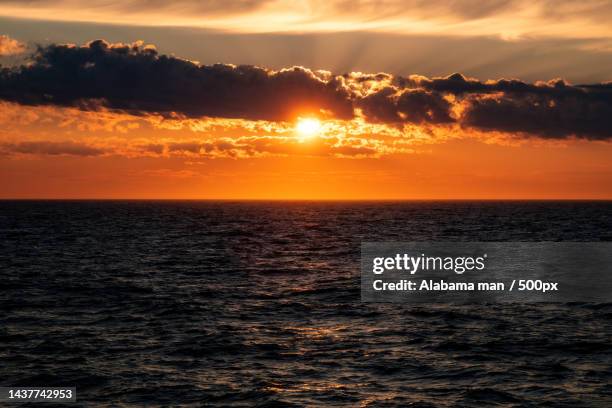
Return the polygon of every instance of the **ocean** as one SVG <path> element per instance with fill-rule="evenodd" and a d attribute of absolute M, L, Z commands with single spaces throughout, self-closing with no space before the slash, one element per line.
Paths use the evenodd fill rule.
<path fill-rule="evenodd" d="M 612 241 L 612 202 L 555 201 L 360 202 L 156 201 L 0 201 L 0 386 L 76 386 L 77 406 L 398 407 L 446 407 L 457 406 L 612 407 L 612 303 L 441 305 L 360 303 L 359 259 L 361 241 Z"/>

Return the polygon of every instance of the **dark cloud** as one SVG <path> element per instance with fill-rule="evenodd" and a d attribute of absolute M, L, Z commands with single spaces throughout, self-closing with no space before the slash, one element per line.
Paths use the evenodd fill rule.
<path fill-rule="evenodd" d="M 110 45 L 100 39 L 82 47 L 60 45 L 40 46 L 32 64 L 15 69 L 5 69 L 0 76 L 0 98 L 24 104 L 51 104 L 95 109 L 96 105 L 133 112 L 172 114 L 176 113 L 189 117 L 207 116 L 261 120 L 285 120 L 293 118 L 296 114 L 311 111 L 327 110 L 337 117 L 348 118 L 352 117 L 352 106 L 347 93 L 340 88 L 340 83 L 334 78 L 324 80 L 311 71 L 300 67 L 277 71 L 251 66 L 216 65 L 208 66 L 168 56 L 158 55 L 155 49 L 138 45 Z"/>
<path fill-rule="evenodd" d="M 352 73 L 338 76 L 301 67 L 295 67 L 276 71 L 253 66 L 215 65 L 208 66 L 157 53 L 154 48 L 140 45 L 114 45 L 98 40 L 81 47 L 61 45 L 40 47 L 29 65 L 3 70 L 0 75 L 0 99 L 30 105 L 44 105 L 75 106 L 85 110 L 96 110 L 102 107 L 138 114 L 161 114 L 170 117 L 212 117 L 278 121 L 293 120 L 296 116 L 312 113 L 339 119 L 352 119 L 359 109 L 366 121 L 397 126 L 404 124 L 435 125 L 456 124 L 465 128 L 526 134 L 549 138 L 577 137 L 594 140 L 608 140 L 612 138 L 612 83 L 573 85 L 559 79 L 546 82 L 529 83 L 516 79 L 504 79 L 484 81 L 466 77 L 458 73 L 446 77 L 430 78 L 416 75 L 401 77 L 385 73 L 371 74 Z M 170 151 L 198 152 L 204 146 L 169 145 Z"/>
<path fill-rule="evenodd" d="M 574 135 L 581 138 L 605 140 L 612 138 L 612 104 L 608 101 L 564 95 L 559 97 L 554 97 L 537 95 L 511 95 L 499 98 L 472 98 L 462 119 L 465 125 L 486 130 L 527 133 L 546 138 L 562 138 Z"/>
<path fill-rule="evenodd" d="M 502 92 L 510 94 L 541 95 L 561 96 L 566 95 L 585 96 L 585 86 L 573 87 L 561 79 L 557 79 L 544 83 L 540 82 L 535 84 L 528 83 L 515 79 L 502 79 L 483 82 L 479 80 L 471 78 L 467 78 L 459 73 L 455 73 L 446 77 L 429 79 L 424 77 L 414 76 L 406 78 L 398 78 L 397 82 L 400 87 L 407 88 L 420 87 L 432 91 L 457 95 L 461 95 L 473 93 L 493 93 Z"/>
<path fill-rule="evenodd" d="M 449 123 L 454 121 L 450 114 L 451 105 L 448 101 L 444 99 L 442 94 L 421 89 L 409 89 L 398 91 L 391 87 L 386 87 L 379 91 L 368 95 L 356 101 L 356 106 L 361 108 L 366 118 L 370 121 L 384 123 L 414 123 L 416 124 L 427 123 L 437 124 L 442 123 Z"/>
<path fill-rule="evenodd" d="M 457 73 L 443 78 L 428 78 L 416 76 L 396 79 L 399 88 L 406 89 L 417 88 L 436 93 L 454 96 L 466 108 L 457 120 L 464 126 L 485 130 L 531 134 L 547 138 L 564 138 L 572 136 L 595 140 L 608 140 L 612 138 L 612 83 L 584 85 L 572 85 L 560 79 L 532 84 L 514 79 L 504 79 L 483 82 L 475 79 L 467 78 Z"/>
<path fill-rule="evenodd" d="M 201 144 L 193 142 L 179 142 L 175 143 L 170 143 L 168 146 L 168 152 L 194 153 L 199 153 L 202 146 Z"/>
<path fill-rule="evenodd" d="M 102 149 L 90 146 L 81 143 L 71 142 L 32 141 L 31 141 L 9 144 L 9 143 L 1 145 L 0 149 L 6 153 L 36 154 L 41 155 L 61 155 L 84 156 L 99 156 L 106 152 Z"/>
<path fill-rule="evenodd" d="M 160 144 L 148 144 L 141 146 L 141 147 L 144 152 L 146 152 L 156 154 L 158 155 L 163 154 L 164 150 L 164 145 Z"/>

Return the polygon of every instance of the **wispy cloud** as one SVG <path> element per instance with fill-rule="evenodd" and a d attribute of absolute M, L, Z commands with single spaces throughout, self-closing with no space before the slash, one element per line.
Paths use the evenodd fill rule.
<path fill-rule="evenodd" d="M 137 0 L 123 1 L 91 0 L 85 3 L 77 0 L 56 1 L 52 0 L 0 0 L 0 14 L 7 16 L 75 21 L 106 22 L 111 21 L 124 24 L 175 26 L 196 26 L 246 32 L 287 31 L 329 31 L 366 30 L 435 34 L 501 36 L 513 39 L 537 35 L 545 37 L 608 37 L 612 30 L 608 22 L 612 16 L 612 4 L 599 0 L 560 0 L 556 1 L 500 0 L 481 1 L 477 0 L 299 0 L 210 0 L 206 1 L 188 0 L 163 1 L 159 0 Z"/>
<path fill-rule="evenodd" d="M 28 142 L 8 143 L 0 144 L 0 152 L 7 154 L 23 154 L 46 155 L 50 155 L 54 156 L 59 155 L 82 156 L 98 156 L 104 154 L 105 150 L 82 143 L 67 141 L 62 142 L 48 141 L 26 141 Z"/>

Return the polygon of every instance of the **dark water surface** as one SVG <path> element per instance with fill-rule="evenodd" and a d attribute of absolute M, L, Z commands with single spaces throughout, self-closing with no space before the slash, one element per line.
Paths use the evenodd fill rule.
<path fill-rule="evenodd" d="M 612 406 L 612 304 L 469 305 L 465 306 L 378 304 L 360 304 L 359 263 L 360 241 L 468 241 L 612 241 L 612 202 L 467 202 L 361 203 L 50 201 L 26 202 L 0 201 L 0 385 L 76 386 L 80 406 L 377 406 L 387 407 L 472 406 Z"/>

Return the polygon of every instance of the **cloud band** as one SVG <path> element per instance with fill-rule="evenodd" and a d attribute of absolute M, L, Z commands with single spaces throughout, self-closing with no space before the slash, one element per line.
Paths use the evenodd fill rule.
<path fill-rule="evenodd" d="M 296 67 L 276 71 L 258 67 L 217 64 L 205 65 L 171 56 L 159 55 L 154 47 L 138 43 L 129 45 L 108 43 L 97 39 L 83 46 L 61 45 L 54 44 L 38 48 L 29 64 L 12 68 L 4 68 L 0 74 L 0 99 L 26 105 L 51 105 L 77 107 L 84 110 L 112 109 L 136 115 L 161 114 L 168 117 L 189 118 L 209 117 L 275 121 L 289 121 L 300 115 L 313 114 L 328 118 L 348 120 L 361 115 L 366 122 L 400 126 L 406 124 L 427 126 L 454 125 L 486 131 L 503 132 L 557 139 L 575 137 L 593 140 L 609 140 L 612 136 L 612 83 L 572 85 L 561 80 L 533 83 L 506 79 L 482 81 L 454 74 L 444 78 L 431 78 L 415 75 L 405 77 L 382 73 L 376 74 L 350 73 L 342 75 Z"/>

